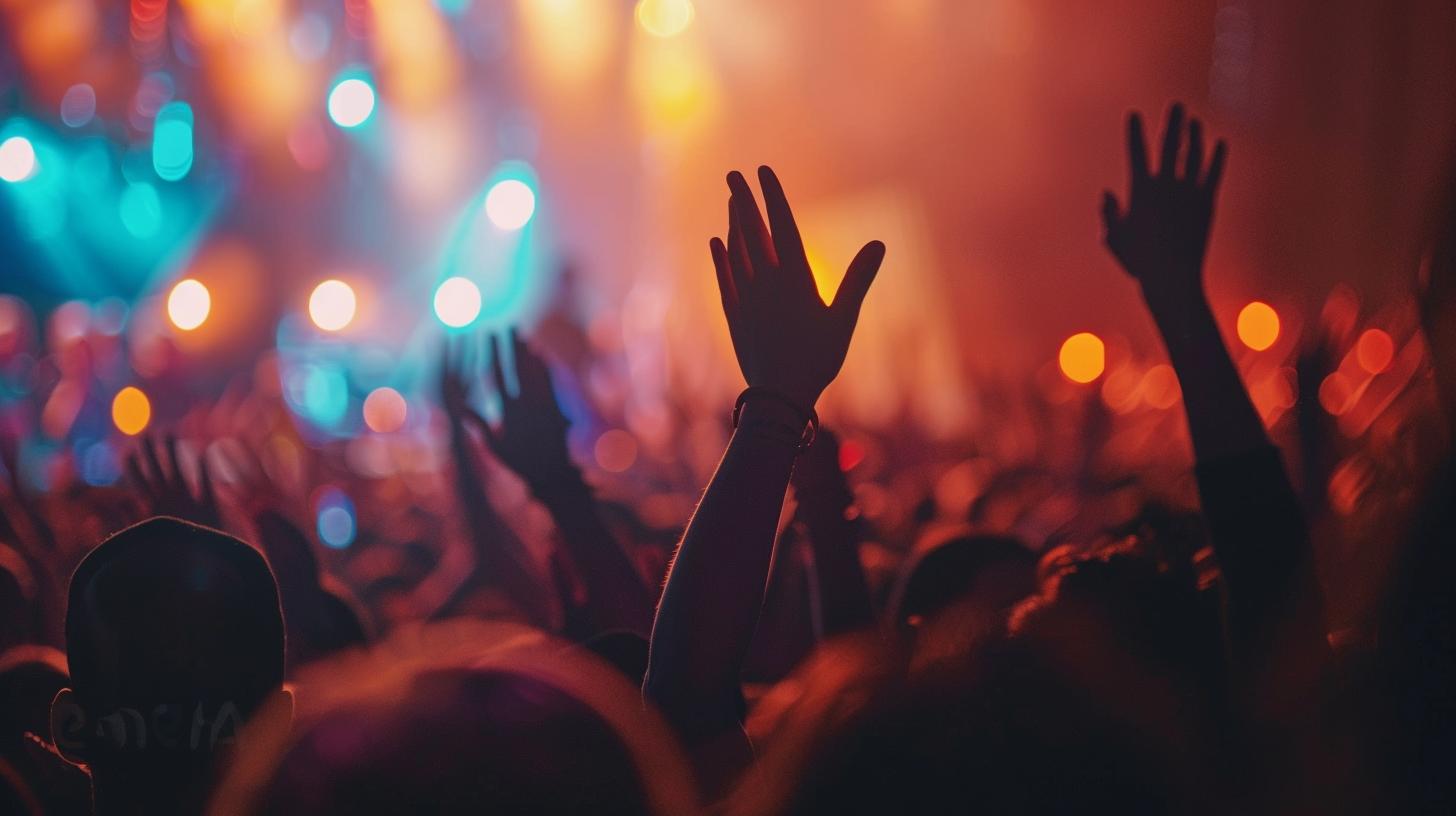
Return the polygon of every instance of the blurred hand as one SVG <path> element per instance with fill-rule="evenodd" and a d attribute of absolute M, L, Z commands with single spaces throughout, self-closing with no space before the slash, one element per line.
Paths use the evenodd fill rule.
<path fill-rule="evenodd" d="M 472 344 L 459 337 L 448 337 L 442 347 L 438 388 L 442 406 L 452 421 L 460 421 L 468 414 L 469 378 L 467 371 L 471 370 Z"/>
<path fill-rule="evenodd" d="M 770 226 L 765 225 L 760 209 L 744 177 L 736 171 L 729 173 L 729 229 L 727 242 L 714 237 L 710 245 L 723 305 L 738 362 L 748 385 L 776 391 L 805 411 L 812 409 L 823 389 L 834 379 L 843 364 L 864 297 L 877 274 L 884 255 L 884 245 L 876 240 L 865 245 L 850 264 L 832 304 L 825 305 L 817 291 L 798 229 L 781 185 L 771 169 L 765 166 L 758 171 Z"/>
<path fill-rule="evenodd" d="M 1187 126 L 1187 147 L 1180 174 L 1177 162 L 1184 138 L 1184 108 L 1176 103 L 1168 114 L 1157 173 L 1150 171 L 1141 115 L 1134 112 L 1128 118 L 1128 149 L 1130 165 L 1130 195 L 1124 209 L 1111 191 L 1104 192 L 1102 213 L 1105 226 L 1105 243 L 1117 260 L 1141 285 L 1149 302 L 1184 301 L 1203 297 L 1202 271 L 1217 190 L 1225 163 L 1226 144 L 1220 139 L 1205 169 L 1202 124 L 1195 118 Z"/>
<path fill-rule="evenodd" d="M 127 461 L 127 470 L 135 490 L 140 494 L 148 512 L 154 515 L 168 515 L 215 528 L 220 526 L 221 520 L 205 451 L 197 457 L 198 464 L 197 489 L 193 491 L 181 469 L 175 436 L 169 434 L 165 442 L 165 459 L 159 454 L 157 440 L 149 435 L 141 440 L 140 451 L 133 451 Z"/>
<path fill-rule="evenodd" d="M 513 397 L 506 386 L 500 338 L 491 337 L 492 353 L 487 364 L 488 374 L 502 401 L 501 421 L 494 427 L 477 413 L 471 416 L 483 433 L 492 452 L 505 464 L 531 485 L 543 484 L 571 466 L 567 444 L 568 421 L 557 404 L 547 363 L 520 340 L 514 328 L 509 334 L 520 391 Z"/>

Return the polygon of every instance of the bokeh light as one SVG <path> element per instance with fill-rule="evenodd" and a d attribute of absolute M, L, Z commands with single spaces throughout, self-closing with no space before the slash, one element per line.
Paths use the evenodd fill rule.
<path fill-rule="evenodd" d="M 374 111 L 376 100 L 374 90 L 368 82 L 359 78 L 349 78 L 338 82 L 333 88 L 328 96 L 327 105 L 329 116 L 341 128 L 354 128 L 368 120 Z"/>
<path fill-rule="evenodd" d="M 1256 351 L 1260 351 L 1270 348 L 1277 340 L 1280 333 L 1280 322 L 1277 312 L 1268 304 L 1261 301 L 1253 301 L 1244 306 L 1237 318 L 1237 334 L 1241 341 L 1249 348 Z"/>
<path fill-rule="evenodd" d="M 481 309 L 481 292 L 474 282 L 462 277 L 451 277 L 444 281 L 435 292 L 433 305 L 437 318 L 448 327 L 461 328 L 469 325 L 479 316 Z"/>
<path fill-rule="evenodd" d="M 317 327 L 323 330 L 332 332 L 341 330 L 349 325 L 355 317 L 357 306 L 357 299 L 353 288 L 341 280 L 331 279 L 318 284 L 311 293 L 308 305 L 310 318 Z"/>
<path fill-rule="evenodd" d="M 377 433 L 392 433 L 403 427 L 407 418 L 407 402 L 399 392 L 389 387 L 381 387 L 373 390 L 366 398 L 363 405 L 363 418 L 367 427 Z"/>
<path fill-rule="evenodd" d="M 594 457 L 598 465 L 605 471 L 619 473 L 627 470 L 635 463 L 638 453 L 638 444 L 636 438 L 629 432 L 619 429 L 611 429 L 600 435 L 594 446 Z"/>
<path fill-rule="evenodd" d="M 1394 343 L 1389 333 L 1377 328 L 1371 328 L 1362 333 L 1356 343 L 1356 358 L 1362 369 L 1372 375 L 1384 372 L 1390 365 L 1394 356 Z"/>
<path fill-rule="evenodd" d="M 173 325 L 184 331 L 194 330 L 205 322 L 210 313 L 211 301 L 210 293 L 206 286 L 199 281 L 190 278 L 179 281 L 172 289 L 167 298 L 167 313 Z"/>
<path fill-rule="evenodd" d="M 151 416 L 150 401 L 144 392 L 133 386 L 127 386 L 118 391 L 112 401 L 111 411 L 113 423 L 118 430 L 129 436 L 134 436 L 142 432 L 148 426 Z"/>
<path fill-rule="evenodd" d="M 161 230 L 163 217 L 162 203 L 155 187 L 147 182 L 138 182 L 127 185 L 118 202 L 120 220 L 128 232 L 135 238 L 146 239 L 153 237 Z"/>
<path fill-rule="evenodd" d="M 79 83 L 68 88 L 61 100 L 60 109 L 61 121 L 68 126 L 74 128 L 82 127 L 92 121 L 95 115 L 97 98 L 94 89 L 91 85 L 84 83 Z"/>
<path fill-rule="evenodd" d="M 337 549 L 345 548 L 354 542 L 356 531 L 354 504 L 347 494 L 335 487 L 328 487 L 321 490 L 316 501 L 316 527 L 320 540 L 327 546 Z"/>
<path fill-rule="evenodd" d="M 495 184 L 488 192 L 485 203 L 486 214 L 493 224 L 502 230 L 516 230 L 525 226 L 534 214 L 536 201 L 534 192 L 529 185 L 519 179 L 505 179 Z"/>
<path fill-rule="evenodd" d="M 1105 368 L 1105 345 L 1097 335 L 1089 332 L 1080 332 L 1067 338 L 1061 346 L 1059 354 L 1059 365 L 1063 374 L 1069 379 L 1078 383 L 1089 383 L 1100 377 Z"/>
<path fill-rule="evenodd" d="M 638 23 L 644 31 L 654 36 L 666 38 L 675 36 L 686 30 L 693 20 L 696 12 L 691 0 L 639 0 L 635 8 L 635 16 Z"/>
<path fill-rule="evenodd" d="M 24 181 L 32 176 L 37 168 L 36 152 L 30 140 L 22 136 L 13 136 L 0 143 L 0 180 L 13 183 Z"/>
<path fill-rule="evenodd" d="M 194 117 L 192 109 L 186 102 L 172 101 L 162 107 L 156 117 L 153 128 L 152 158 L 155 171 L 160 178 L 167 181 L 179 181 L 189 173 L 194 161 L 193 130 Z"/>

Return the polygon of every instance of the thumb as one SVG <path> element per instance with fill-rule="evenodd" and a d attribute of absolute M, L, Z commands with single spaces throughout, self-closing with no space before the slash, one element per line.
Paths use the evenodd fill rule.
<path fill-rule="evenodd" d="M 856 321 L 864 299 L 879 270 L 885 254 L 885 245 L 879 241 L 871 241 L 860 250 L 850 264 L 835 296 L 831 309 L 849 322 L 852 327 Z"/>

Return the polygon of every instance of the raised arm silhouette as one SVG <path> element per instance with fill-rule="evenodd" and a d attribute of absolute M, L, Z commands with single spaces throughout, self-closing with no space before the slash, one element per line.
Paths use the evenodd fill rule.
<path fill-rule="evenodd" d="M 763 167 L 758 171 L 768 216 L 767 226 L 745 178 L 738 172 L 729 173 L 729 229 L 726 241 L 714 237 L 710 246 L 727 323 L 739 365 L 749 387 L 739 399 L 737 429 L 685 533 L 672 565 L 653 629 L 645 694 L 660 706 L 690 744 L 701 745 L 737 730 L 743 706 L 738 676 L 757 622 L 783 500 L 796 457 L 817 420 L 813 410 L 819 396 L 842 367 L 863 300 L 883 261 L 884 245 L 876 241 L 866 244 L 851 263 L 833 302 L 826 305 L 819 297 L 792 212 L 774 171 Z"/>

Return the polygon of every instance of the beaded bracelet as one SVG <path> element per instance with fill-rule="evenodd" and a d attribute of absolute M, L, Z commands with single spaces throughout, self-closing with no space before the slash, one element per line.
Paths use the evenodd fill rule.
<path fill-rule="evenodd" d="M 738 428 L 743 407 L 750 399 L 759 398 L 771 399 L 785 405 L 804 418 L 804 426 L 801 431 L 785 424 L 765 420 L 752 423 L 753 426 L 765 430 L 776 431 L 788 441 L 794 441 L 800 451 L 807 449 L 814 442 L 819 425 L 819 418 L 812 407 L 806 411 L 793 401 L 775 390 L 759 386 L 750 386 L 739 395 L 732 413 L 733 428 Z"/>

